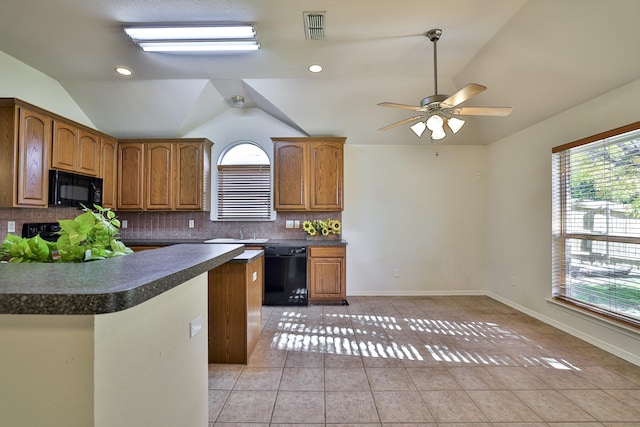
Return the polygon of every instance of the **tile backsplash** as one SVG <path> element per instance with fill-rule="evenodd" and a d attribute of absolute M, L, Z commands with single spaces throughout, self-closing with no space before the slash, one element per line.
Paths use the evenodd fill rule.
<path fill-rule="evenodd" d="M 127 228 L 120 228 L 120 234 L 123 241 L 131 240 L 184 239 L 205 240 L 218 237 L 243 238 L 302 239 L 306 238 L 306 233 L 302 230 L 301 225 L 304 220 L 323 219 L 329 218 L 342 220 L 342 212 L 279 212 L 275 221 L 210 221 L 210 212 L 131 212 L 121 211 L 116 213 L 120 220 L 127 220 Z M 24 208 L 0 208 L 0 242 L 4 240 L 7 234 L 7 226 L 9 221 L 15 221 L 16 234 L 20 236 L 23 223 L 40 222 L 55 222 L 59 219 L 71 219 L 82 212 L 78 209 L 70 208 L 28 209 Z M 300 228 L 286 228 L 286 220 L 300 221 Z M 194 220 L 194 228 L 189 228 L 189 220 Z"/>

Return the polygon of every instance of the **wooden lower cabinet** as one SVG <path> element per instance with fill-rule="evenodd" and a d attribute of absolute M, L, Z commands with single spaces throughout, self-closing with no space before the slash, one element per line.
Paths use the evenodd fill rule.
<path fill-rule="evenodd" d="M 309 246 L 308 271 L 308 284 L 309 290 L 308 297 L 310 303 L 327 302 L 331 301 L 347 303 L 346 298 L 346 246 Z"/>
<path fill-rule="evenodd" d="M 260 334 L 262 322 L 261 314 L 262 304 L 264 262 L 263 251 L 246 251 L 232 260 L 208 272 L 208 327 L 209 331 L 208 352 L 208 363 L 246 364 L 255 348 Z"/>

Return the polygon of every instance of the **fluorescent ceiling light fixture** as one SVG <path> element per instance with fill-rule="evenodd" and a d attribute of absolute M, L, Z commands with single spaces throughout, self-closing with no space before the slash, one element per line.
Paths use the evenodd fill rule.
<path fill-rule="evenodd" d="M 154 52 L 213 52 L 220 51 L 224 52 L 257 50 L 260 46 L 255 29 L 252 25 L 228 25 L 213 24 L 209 25 L 137 26 L 124 27 L 125 33 L 145 51 Z"/>

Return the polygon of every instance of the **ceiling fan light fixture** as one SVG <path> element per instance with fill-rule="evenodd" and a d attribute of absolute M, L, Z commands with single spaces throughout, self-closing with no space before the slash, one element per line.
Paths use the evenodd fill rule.
<path fill-rule="evenodd" d="M 399 121 L 383 127 L 379 130 L 385 130 L 418 120 L 422 120 L 424 116 L 430 115 L 425 124 L 432 132 L 432 140 L 439 140 L 446 137 L 446 127 L 455 135 L 464 126 L 465 121 L 451 115 L 474 116 L 506 116 L 511 113 L 512 107 L 457 107 L 462 103 L 484 91 L 486 87 L 472 82 L 451 95 L 438 94 L 437 51 L 437 42 L 443 33 L 441 29 L 432 29 L 425 34 L 433 44 L 434 70 L 434 84 L 435 94 L 423 98 L 419 106 L 387 102 L 378 103 L 379 106 L 398 108 L 409 110 L 419 113 L 419 115 Z M 416 122 L 411 128 L 419 137 L 424 129 Z M 421 130 L 418 134 L 417 130 Z"/>
<path fill-rule="evenodd" d="M 427 126 L 426 126 L 425 122 L 421 121 L 419 121 L 410 127 L 411 130 L 419 137 L 421 137 Z"/>
<path fill-rule="evenodd" d="M 433 132 L 438 130 L 442 130 L 444 131 L 443 127 L 444 123 L 443 118 L 436 114 L 433 114 L 426 122 L 426 127 Z"/>
<path fill-rule="evenodd" d="M 245 102 L 245 98 L 241 96 L 238 95 L 231 97 L 234 107 L 238 108 L 242 108 L 244 106 Z"/>
<path fill-rule="evenodd" d="M 464 126 L 465 122 L 464 120 L 454 117 L 447 119 L 447 124 L 454 134 L 456 133 Z"/>
<path fill-rule="evenodd" d="M 432 131 L 431 138 L 433 140 L 440 140 L 445 138 L 446 136 L 446 134 L 444 128 L 439 128 Z"/>

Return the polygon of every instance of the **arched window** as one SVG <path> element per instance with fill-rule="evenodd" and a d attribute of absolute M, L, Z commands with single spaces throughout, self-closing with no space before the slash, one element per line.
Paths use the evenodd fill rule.
<path fill-rule="evenodd" d="M 268 156 L 260 146 L 250 142 L 242 142 L 232 146 L 221 154 L 218 163 L 218 219 L 253 220 L 267 220 L 271 218 L 271 180 L 270 161 Z"/>

